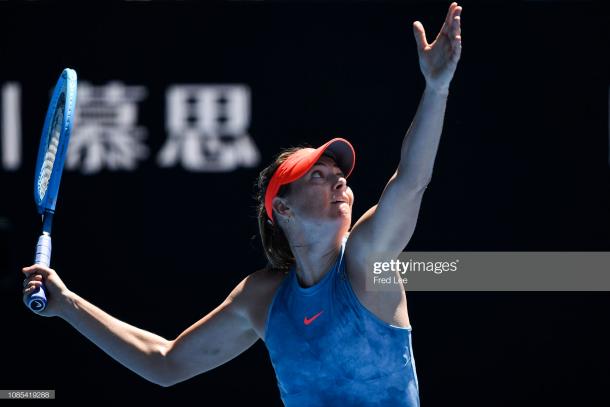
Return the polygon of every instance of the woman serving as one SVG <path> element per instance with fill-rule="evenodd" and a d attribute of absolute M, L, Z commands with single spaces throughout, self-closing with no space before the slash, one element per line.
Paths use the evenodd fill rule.
<path fill-rule="evenodd" d="M 418 21 L 413 24 L 421 70 L 427 83 L 416 114 L 402 144 L 398 167 L 388 182 L 377 204 L 371 208 L 352 226 L 353 193 L 346 181 L 355 165 L 355 150 L 347 140 L 335 138 L 317 148 L 292 148 L 281 152 L 272 163 L 260 173 L 258 184 L 258 220 L 263 248 L 269 262 L 267 267 L 251 274 L 238 284 L 221 304 L 171 341 L 116 319 L 68 289 L 54 270 L 37 265 L 24 268 L 24 299 L 44 282 L 48 292 L 48 306 L 40 315 L 61 317 L 113 358 L 143 377 L 162 386 L 170 386 L 212 369 L 234 358 L 260 339 L 265 342 L 275 371 L 282 400 L 286 406 L 366 405 L 419 406 L 418 384 L 411 344 L 411 331 L 404 288 L 398 283 L 389 291 L 366 291 L 366 282 L 372 271 L 367 268 L 367 259 L 377 253 L 399 254 L 407 245 L 414 231 L 423 194 L 430 180 L 441 133 L 449 87 L 461 54 L 460 19 L 461 7 L 452 2 L 441 30 L 434 41 L 428 45 L 423 27 Z"/>

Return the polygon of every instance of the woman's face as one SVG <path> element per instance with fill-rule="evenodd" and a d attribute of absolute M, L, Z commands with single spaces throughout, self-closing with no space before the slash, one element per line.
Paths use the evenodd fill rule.
<path fill-rule="evenodd" d="M 334 220 L 347 225 L 348 230 L 351 223 L 351 215 L 354 198 L 353 192 L 347 185 L 345 177 L 341 170 L 336 164 L 333 158 L 323 155 L 305 175 L 290 185 L 289 191 L 285 198 L 295 220 L 300 221 L 306 220 L 316 222 Z"/>

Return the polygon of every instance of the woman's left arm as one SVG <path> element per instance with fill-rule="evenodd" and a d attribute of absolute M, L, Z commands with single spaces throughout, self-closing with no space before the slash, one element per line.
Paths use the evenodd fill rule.
<path fill-rule="evenodd" d="M 420 67 L 426 81 L 426 86 L 414 118 L 403 140 L 398 168 L 387 184 L 378 203 L 367 211 L 354 225 L 348 244 L 352 255 L 356 254 L 358 262 L 366 261 L 366 257 L 374 253 L 394 253 L 398 255 L 407 245 L 415 228 L 423 194 L 430 180 L 442 130 L 449 87 L 461 55 L 460 15 L 462 8 L 455 3 L 451 3 L 445 21 L 435 40 L 428 44 L 422 23 L 415 21 L 413 26 L 419 58 Z"/>

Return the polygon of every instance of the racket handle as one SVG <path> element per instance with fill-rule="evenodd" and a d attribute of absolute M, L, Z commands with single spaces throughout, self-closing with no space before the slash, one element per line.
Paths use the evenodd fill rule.
<path fill-rule="evenodd" d="M 49 268 L 52 248 L 51 240 L 51 236 L 46 233 L 40 236 L 36 247 L 35 264 L 39 264 Z M 27 298 L 27 304 L 30 309 L 35 312 L 41 312 L 45 309 L 47 305 L 46 290 L 43 283 L 42 287 L 29 294 Z"/>

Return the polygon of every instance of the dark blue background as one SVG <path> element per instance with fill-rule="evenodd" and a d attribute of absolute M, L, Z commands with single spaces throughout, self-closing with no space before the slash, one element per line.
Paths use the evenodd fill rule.
<path fill-rule="evenodd" d="M 203 5 L 192 2 L 77 4 L 26 2 L 0 5 L 0 82 L 17 81 L 22 84 L 24 163 L 18 172 L 0 172 L 0 217 L 6 220 L 0 231 L 1 352 L 0 389 L 57 389 L 57 399 L 153 402 L 190 402 L 199 405 L 280 405 L 274 374 L 263 342 L 216 370 L 166 389 L 150 384 L 114 361 L 61 320 L 38 318 L 22 307 L 20 267 L 31 263 L 40 225 L 33 203 L 31 185 L 38 138 L 51 87 L 63 67 L 75 67 L 80 78 L 100 85 L 112 79 L 148 87 L 149 96 L 140 104 L 140 123 L 148 129 L 148 144 L 154 157 L 165 140 L 165 88 L 176 83 L 246 83 L 252 90 L 252 122 L 249 130 L 266 164 L 281 148 L 305 142 L 317 145 L 332 137 L 347 137 L 356 147 L 357 166 L 349 181 L 356 195 L 354 219 L 375 203 L 398 162 L 400 144 L 415 112 L 424 84 L 418 65 L 411 23 L 419 18 L 432 38 L 442 23 L 448 3 L 389 2 L 285 3 L 232 2 Z M 463 13 L 463 54 L 452 87 L 433 179 L 425 194 L 418 224 L 407 250 L 604 251 L 610 248 L 610 172 L 608 164 L 608 6 L 600 2 L 466 2 Z M 265 264 L 258 240 L 252 186 L 261 167 L 220 174 L 194 174 L 181 169 L 160 169 L 151 158 L 135 172 L 104 172 L 91 176 L 65 172 L 55 220 L 53 264 L 69 288 L 118 318 L 171 339 L 216 306 L 241 279 Z M 422 405 L 608 405 L 610 398 L 603 390 L 610 380 L 607 319 L 610 297 L 607 293 L 408 293 Z"/>

